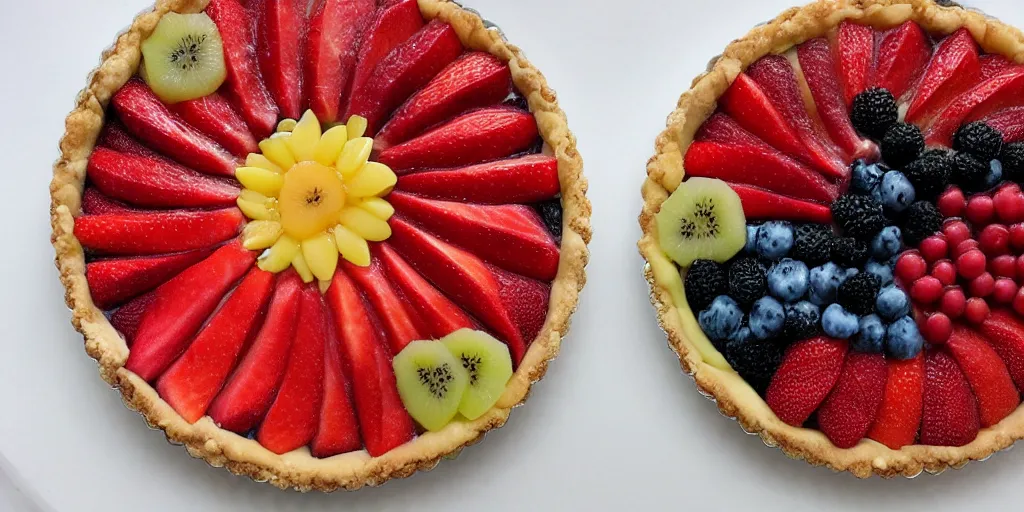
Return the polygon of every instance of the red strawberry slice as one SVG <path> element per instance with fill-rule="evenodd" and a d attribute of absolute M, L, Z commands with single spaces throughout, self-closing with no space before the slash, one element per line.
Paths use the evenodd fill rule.
<path fill-rule="evenodd" d="M 509 347 L 514 362 L 517 366 L 525 353 L 526 344 L 511 314 L 505 307 L 501 294 L 501 284 L 484 262 L 474 255 L 445 242 L 414 227 L 407 221 L 399 217 L 394 217 L 390 220 L 393 233 L 389 242 L 414 268 L 454 301 L 496 332 Z"/>
<path fill-rule="evenodd" d="M 171 160 L 157 153 L 144 145 L 127 132 L 122 124 L 115 118 L 107 118 L 97 141 L 97 146 L 112 149 L 118 152 L 136 156 L 161 159 L 167 162 L 171 162 Z"/>
<path fill-rule="evenodd" d="M 196 336 L 182 355 L 158 380 L 156 387 L 162 398 L 189 423 L 193 423 L 203 416 L 237 361 L 245 343 L 262 320 L 264 309 L 273 287 L 274 275 L 254 267 L 242 282 L 228 297 L 224 304 Z"/>
<path fill-rule="evenodd" d="M 538 137 L 536 121 L 529 112 L 507 107 L 493 107 L 467 113 L 414 139 L 386 149 L 379 153 L 378 160 L 398 172 L 414 169 L 452 167 L 481 163 L 506 157 L 525 150 L 535 143 Z"/>
<path fill-rule="evenodd" d="M 1003 137 L 1005 143 L 1010 143 L 1024 141 L 1024 107 L 1014 107 L 999 111 L 984 119 L 985 123 L 1002 133 Z"/>
<path fill-rule="evenodd" d="M 82 203 L 82 212 L 87 215 L 114 214 L 129 213 L 139 211 L 124 203 L 113 199 L 106 196 L 94 188 L 87 188 L 83 194 Z"/>
<path fill-rule="evenodd" d="M 342 266 L 344 270 L 358 286 L 374 308 L 384 327 L 392 354 L 397 354 L 412 341 L 425 339 L 420 326 L 422 322 L 410 307 L 409 302 L 399 291 L 392 287 L 387 278 L 374 248 L 374 256 L 369 267 L 361 267 L 342 260 Z"/>
<path fill-rule="evenodd" d="M 190 266 L 210 255 L 211 250 L 205 249 L 164 256 L 136 258 L 97 260 L 86 264 L 86 274 L 92 298 L 97 307 L 104 310 L 109 309 L 144 292 L 151 290 Z"/>
<path fill-rule="evenodd" d="M 302 113 L 303 102 L 302 93 L 303 87 L 302 56 L 305 45 L 306 29 L 306 12 L 309 2 L 305 0 L 264 0 L 258 8 L 259 12 L 257 43 L 258 63 L 267 88 L 280 110 L 281 115 L 287 118 L 298 119 Z"/>
<path fill-rule="evenodd" d="M 78 217 L 75 221 L 74 233 L 83 247 L 104 253 L 130 255 L 142 255 L 161 254 L 210 247 L 233 237 L 239 233 L 246 220 L 237 207 L 212 211 L 189 211 L 179 210 L 171 211 L 89 215 Z"/>
<path fill-rule="evenodd" d="M 208 414 L 219 427 L 238 433 L 244 434 L 255 428 L 270 407 L 284 376 L 296 327 L 303 283 L 295 271 L 288 271 L 279 277 L 266 315 L 266 319 L 235 371 L 213 401 L 208 410 Z"/>
<path fill-rule="evenodd" d="M 988 427 L 996 424 L 1016 409 L 1020 402 L 1020 398 L 1006 367 L 997 354 L 985 339 L 972 330 L 958 325 L 954 330 L 946 345 L 966 377 L 978 401 L 979 415 L 982 427 Z"/>
<path fill-rule="evenodd" d="M 839 194 L 837 187 L 809 168 L 784 155 L 753 136 L 725 114 L 717 113 L 704 123 L 685 155 L 684 169 L 689 176 L 711 177 L 755 186 L 792 197 L 830 204 Z"/>
<path fill-rule="evenodd" d="M 425 199 L 402 193 L 395 192 L 388 196 L 388 200 L 399 214 L 449 242 L 469 250 L 486 261 L 511 271 L 542 280 L 551 281 L 557 272 L 559 260 L 559 247 L 535 211 L 524 205 L 478 205 Z"/>
<path fill-rule="evenodd" d="M 818 411 L 818 420 L 820 429 L 838 448 L 850 448 L 856 445 L 860 439 L 865 437 L 877 416 L 885 394 L 887 373 L 885 359 L 881 353 L 866 353 L 852 352 L 847 355 L 842 372 L 833 389 Z"/>
<path fill-rule="evenodd" d="M 110 320 L 111 325 L 122 334 L 129 347 L 132 346 L 141 321 L 147 309 L 156 297 L 156 292 L 151 292 L 133 299 L 119 308 L 111 315 Z"/>
<path fill-rule="evenodd" d="M 800 427 L 827 397 L 837 382 L 842 371 L 848 346 L 846 341 L 822 337 L 797 342 L 789 347 L 780 366 L 768 388 L 766 395 L 766 402 L 775 414 L 784 422 L 793 426 Z"/>
<path fill-rule="evenodd" d="M 125 127 L 133 134 L 151 146 L 181 163 L 204 173 L 227 176 L 233 176 L 236 166 L 235 158 L 207 136 L 185 122 L 165 106 L 145 83 L 138 79 L 131 79 L 111 98 L 111 103 Z"/>
<path fill-rule="evenodd" d="M 991 346 L 1001 358 L 1014 382 L 1018 390 L 1024 390 L 1024 323 L 1010 310 L 995 310 L 990 315 L 979 327 L 980 331 L 987 339 Z"/>
<path fill-rule="evenodd" d="M 927 123 L 942 108 L 972 85 L 977 83 L 981 71 L 978 47 L 967 28 L 962 28 L 939 43 L 906 112 L 906 122 L 917 123 Z"/>
<path fill-rule="evenodd" d="M 244 158 L 248 153 L 255 153 L 259 152 L 258 144 L 239 113 L 235 111 L 230 102 L 222 95 L 214 93 L 204 97 L 169 105 L 170 110 L 180 116 L 183 120 L 209 137 L 236 156 Z"/>
<path fill-rule="evenodd" d="M 375 8 L 375 0 L 318 0 L 311 16 L 307 41 L 304 74 L 305 95 L 311 108 L 322 124 L 332 123 L 338 120 L 341 98 L 347 94 L 350 80 L 356 61 L 360 39 L 367 22 Z"/>
<path fill-rule="evenodd" d="M 361 115 L 368 120 L 367 134 L 375 134 L 386 116 L 432 79 L 446 66 L 455 60 L 462 53 L 462 45 L 453 28 L 441 20 L 435 19 L 421 29 L 406 41 L 394 48 L 378 65 L 369 79 L 352 92 L 348 115 Z"/>
<path fill-rule="evenodd" d="M 323 300 L 316 287 L 308 286 L 302 291 L 294 340 L 292 344 L 285 373 L 280 388 L 255 436 L 258 442 L 273 453 L 282 454 L 306 445 L 313 439 L 317 431 L 324 393 L 325 359 L 325 344 L 330 318 Z"/>
<path fill-rule="evenodd" d="M 497 280 L 499 285 L 499 295 L 514 324 L 518 327 L 520 334 L 528 347 L 541 331 L 548 315 L 548 310 L 551 288 L 549 284 L 526 277 L 488 265 Z"/>
<path fill-rule="evenodd" d="M 401 290 L 423 320 L 426 331 L 432 339 L 439 339 L 461 328 L 478 329 L 476 322 L 415 271 L 396 251 L 386 244 L 381 244 L 376 254 L 382 261 L 386 270 L 386 274 L 392 284 Z"/>
<path fill-rule="evenodd" d="M 740 198 L 746 219 L 761 219 L 784 220 L 823 223 L 828 224 L 832 222 L 830 207 L 819 204 L 803 201 L 784 196 L 759 188 L 741 184 L 730 183 L 730 185 Z"/>
<path fill-rule="evenodd" d="M 836 65 L 832 50 L 827 40 L 823 38 L 817 38 L 800 45 L 797 52 L 799 63 L 813 98 L 818 113 L 828 134 L 843 152 L 848 159 L 861 158 L 875 159 L 880 149 L 872 142 L 861 138 L 853 127 L 849 117 L 843 94 L 836 71 Z"/>
<path fill-rule="evenodd" d="M 428 171 L 399 176 L 395 189 L 436 199 L 488 204 L 530 203 L 555 198 L 560 191 L 557 158 L 545 155 L 537 154 L 455 169 Z"/>
<path fill-rule="evenodd" d="M 379 330 L 376 326 L 368 305 L 345 272 L 336 272 L 326 295 L 342 347 L 340 352 L 347 364 L 361 435 L 370 456 L 379 456 L 412 439 L 414 431 L 414 426 L 399 397 L 394 373 Z"/>
<path fill-rule="evenodd" d="M 840 83 L 847 106 L 852 105 L 854 98 L 866 89 L 873 79 L 875 62 L 874 53 L 874 33 L 871 28 L 848 21 L 843 21 L 839 26 L 834 47 L 838 68 Z"/>
<path fill-rule="evenodd" d="M 963 446 L 974 440 L 980 428 L 977 402 L 964 375 L 953 358 L 943 351 L 928 351 L 925 360 L 925 380 L 922 421 L 919 444 L 941 446 Z"/>
<path fill-rule="evenodd" d="M 1009 69 L 985 81 L 953 100 L 945 110 L 939 115 L 926 135 L 926 140 L 929 145 L 938 145 L 951 146 L 953 134 L 964 123 L 980 119 L 1003 108 L 1020 105 L 1024 92 L 1024 67 Z"/>
<path fill-rule="evenodd" d="M 981 80 L 988 80 L 1015 66 L 1015 64 L 1004 56 L 992 54 L 980 56 Z"/>
<path fill-rule="evenodd" d="M 326 324 L 324 380 L 324 395 L 319 417 L 319 424 L 315 435 L 310 444 L 311 454 L 315 457 L 324 458 L 361 449 L 362 443 L 359 434 L 359 427 L 349 390 L 349 383 L 344 371 L 341 356 L 341 347 L 332 322 L 329 318 Z"/>
<path fill-rule="evenodd" d="M 220 248 L 208 258 L 192 266 L 159 287 L 138 328 L 132 349 L 125 367 L 147 381 L 153 381 L 170 365 L 187 346 L 189 341 L 219 304 L 226 293 L 255 262 L 256 254 L 245 249 L 236 241 Z"/>
<path fill-rule="evenodd" d="M 225 64 L 227 69 L 227 77 L 225 87 L 250 129 L 257 138 L 264 138 L 273 133 L 277 123 L 278 109 L 264 83 L 257 64 L 256 34 L 255 25 L 250 13 L 236 0 L 211 0 L 205 11 L 218 27 L 222 39 Z"/>
<path fill-rule="evenodd" d="M 371 78 L 379 63 L 395 48 L 408 39 L 425 24 L 416 0 L 395 0 L 382 5 L 371 17 L 365 30 L 352 76 L 350 94 L 342 97 L 343 111 L 348 113 L 342 118 L 346 120 L 351 113 L 350 102 L 352 92 L 360 90 Z"/>
<path fill-rule="evenodd" d="M 932 47 L 927 34 L 915 21 L 907 21 L 898 27 L 883 35 L 878 50 L 877 65 L 874 84 L 890 91 L 896 99 L 900 98 L 906 93 L 919 77 L 932 56 Z"/>
<path fill-rule="evenodd" d="M 109 197 L 144 207 L 163 208 L 196 208 L 233 206 L 240 191 L 235 184 L 199 173 L 161 160 L 121 153 L 101 147 L 95 149 L 89 159 L 87 170 L 88 176 L 97 189 Z"/>
<path fill-rule="evenodd" d="M 924 372 L 924 356 L 922 352 L 917 357 L 907 360 L 887 359 L 887 376 L 884 397 L 876 419 L 867 436 L 868 437 L 895 450 L 914 443 L 920 426 L 923 406 Z"/>
<path fill-rule="evenodd" d="M 489 53 L 471 52 L 465 54 L 442 70 L 429 83 L 416 93 L 392 115 L 391 120 L 380 130 L 374 142 L 380 150 L 405 141 L 420 134 L 426 129 L 467 110 L 497 104 L 506 98 L 511 91 L 511 74 L 507 65 Z"/>

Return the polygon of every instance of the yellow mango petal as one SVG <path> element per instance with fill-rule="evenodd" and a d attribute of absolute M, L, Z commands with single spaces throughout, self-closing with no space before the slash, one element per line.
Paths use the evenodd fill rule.
<path fill-rule="evenodd" d="M 262 154 L 279 167 L 286 171 L 292 167 L 296 162 L 286 141 L 286 137 L 273 137 L 262 140 L 259 144 Z"/>
<path fill-rule="evenodd" d="M 325 232 L 313 237 L 305 240 L 301 242 L 303 256 L 314 276 L 320 280 L 327 280 L 332 278 L 336 269 L 338 261 L 339 253 L 332 235 Z"/>
<path fill-rule="evenodd" d="M 279 173 L 283 173 L 285 171 L 268 159 L 268 158 L 261 154 L 255 153 L 251 153 L 247 155 L 245 165 L 251 167 L 258 167 Z"/>
<path fill-rule="evenodd" d="M 365 137 L 350 138 L 346 143 L 336 163 L 335 167 L 345 180 L 354 175 L 356 171 L 363 167 L 367 162 L 372 150 L 373 143 L 373 139 Z"/>
<path fill-rule="evenodd" d="M 243 246 L 247 249 L 254 250 L 265 249 L 272 246 L 284 232 L 279 222 L 264 220 L 255 220 L 247 224 L 243 230 L 242 235 Z"/>
<path fill-rule="evenodd" d="M 385 240 L 391 236 L 391 229 L 387 222 L 382 220 L 365 210 L 357 207 L 347 207 L 341 211 L 340 219 L 340 223 L 364 239 L 371 241 L 381 241 Z"/>
<path fill-rule="evenodd" d="M 337 249 L 346 260 L 358 266 L 366 267 L 370 265 L 370 256 L 368 244 L 365 239 L 343 226 L 339 225 L 334 228 L 333 232 Z"/>
<path fill-rule="evenodd" d="M 348 139 L 353 139 L 363 137 L 367 127 L 367 119 L 358 115 L 352 115 L 347 122 Z"/>
<path fill-rule="evenodd" d="M 292 261 L 291 264 L 298 274 L 304 283 L 309 283 L 314 280 L 314 276 L 305 259 L 301 252 L 299 252 Z"/>
<path fill-rule="evenodd" d="M 374 196 L 392 188 L 397 183 L 397 177 L 391 169 L 387 166 L 378 162 L 368 162 L 353 176 L 346 182 L 348 194 L 354 197 L 365 197 Z"/>
<path fill-rule="evenodd" d="M 247 218 L 255 220 L 273 220 L 273 215 L 263 202 L 253 202 L 240 197 L 236 200 L 236 204 Z"/>
<path fill-rule="evenodd" d="M 321 293 L 322 294 L 326 294 L 332 282 L 331 280 L 320 280 L 318 283 L 318 287 Z"/>
<path fill-rule="evenodd" d="M 292 135 L 286 141 L 291 150 L 293 155 L 297 161 L 312 161 L 314 158 L 314 150 L 321 137 L 321 128 L 318 120 L 311 110 L 307 110 L 292 131 Z"/>
<path fill-rule="evenodd" d="M 347 128 L 343 125 L 333 127 L 324 132 L 314 149 L 314 160 L 326 166 L 333 166 L 337 160 L 348 139 Z"/>
<path fill-rule="evenodd" d="M 277 126 L 276 131 L 279 132 L 292 132 L 295 128 L 297 124 L 297 120 L 287 118 L 280 121 Z"/>
<path fill-rule="evenodd" d="M 290 266 L 297 255 L 300 255 L 300 246 L 298 242 L 292 238 L 286 235 L 281 235 L 271 248 L 266 251 L 259 257 L 258 266 L 265 271 L 270 272 L 280 272 L 286 269 Z"/>
<path fill-rule="evenodd" d="M 368 197 L 358 203 L 359 207 L 369 212 L 381 220 L 387 221 L 395 212 L 394 208 L 387 200 L 377 197 Z"/>
<path fill-rule="evenodd" d="M 284 181 L 284 175 L 259 167 L 241 167 L 236 170 L 235 176 L 239 181 L 246 188 L 267 196 L 275 196 L 279 193 Z"/>

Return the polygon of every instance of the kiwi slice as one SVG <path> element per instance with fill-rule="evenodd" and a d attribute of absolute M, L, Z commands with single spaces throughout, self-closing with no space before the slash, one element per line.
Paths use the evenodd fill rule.
<path fill-rule="evenodd" d="M 156 95 L 165 103 L 174 103 L 202 97 L 215 92 L 226 79 L 226 72 L 222 40 L 216 25 L 206 13 L 184 14 L 169 12 L 162 17 L 149 37 L 140 44 L 143 57 L 142 75 Z"/>
<path fill-rule="evenodd" d="M 706 259 L 723 262 L 729 259 L 744 247 L 746 238 L 745 218 L 740 198 L 728 184 L 718 179 L 694 177 L 683 182 L 662 205 L 656 219 L 660 246 L 670 258 L 683 267 L 689 266 L 695 259 Z"/>
<path fill-rule="evenodd" d="M 469 380 L 468 373 L 461 364 L 443 344 L 437 341 L 413 341 L 394 357 L 393 363 L 399 394 L 406 409 L 413 418 L 427 430 L 436 431 L 448 424 L 456 414 Z"/>
<path fill-rule="evenodd" d="M 513 373 L 510 353 L 506 345 L 485 332 L 464 328 L 443 337 L 442 342 L 467 371 L 469 380 L 468 386 L 457 410 L 466 418 L 472 420 L 481 416 L 491 408 L 499 399 Z"/>

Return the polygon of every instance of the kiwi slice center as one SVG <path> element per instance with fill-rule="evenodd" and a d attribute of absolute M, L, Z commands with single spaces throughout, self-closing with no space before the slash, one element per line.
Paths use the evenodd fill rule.
<path fill-rule="evenodd" d="M 449 386 L 455 378 L 451 368 L 448 363 L 443 363 L 438 366 L 430 368 L 417 368 L 417 375 L 421 384 L 428 389 L 431 394 L 439 398 L 443 398 L 449 394 Z"/>
<path fill-rule="evenodd" d="M 186 71 L 194 69 L 200 65 L 200 58 L 203 46 L 207 39 L 207 34 L 185 34 L 179 41 L 176 47 L 170 52 L 169 57 L 170 63 Z"/>
<path fill-rule="evenodd" d="M 471 385 L 475 385 L 477 383 L 479 375 L 479 366 L 483 363 L 483 359 L 478 355 L 463 353 L 460 356 L 461 363 L 469 374 L 469 381 Z"/>
<path fill-rule="evenodd" d="M 691 239 L 712 239 L 716 238 L 720 235 L 721 229 L 716 211 L 715 201 L 707 197 L 702 197 L 695 201 L 692 217 L 692 219 L 682 219 L 680 226 L 680 233 L 684 238 Z"/>

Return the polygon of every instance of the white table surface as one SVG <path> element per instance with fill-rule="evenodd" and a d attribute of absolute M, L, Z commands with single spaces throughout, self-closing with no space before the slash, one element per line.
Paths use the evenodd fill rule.
<path fill-rule="evenodd" d="M 747 509 L 808 511 L 927 506 L 932 510 L 1019 508 L 1019 488 L 1024 482 L 1024 451 L 1018 449 L 937 477 L 863 481 L 791 460 L 744 433 L 698 393 L 680 369 L 654 319 L 635 246 L 644 165 L 676 99 L 705 64 L 731 40 L 792 4 L 792 0 L 634 0 L 623 2 L 596 0 L 465 0 L 500 25 L 544 73 L 558 92 L 585 161 L 594 209 L 589 282 L 560 358 L 506 426 L 433 471 L 354 493 L 310 494 L 287 493 L 207 466 L 147 427 L 97 375 L 95 364 L 84 354 L 81 337 L 71 328 L 49 246 L 48 185 L 64 118 L 99 55 L 147 0 L 40 0 L 5 3 L 0 22 L 5 64 L 0 84 L 4 128 L 1 140 L 5 197 L 0 203 L 0 238 L 5 255 L 0 266 L 0 474 L 0 510 L 81 511 L 160 510 L 426 510 L 621 509 Z M 977 0 L 970 3 L 1021 27 L 1024 15 L 1013 0 Z"/>

